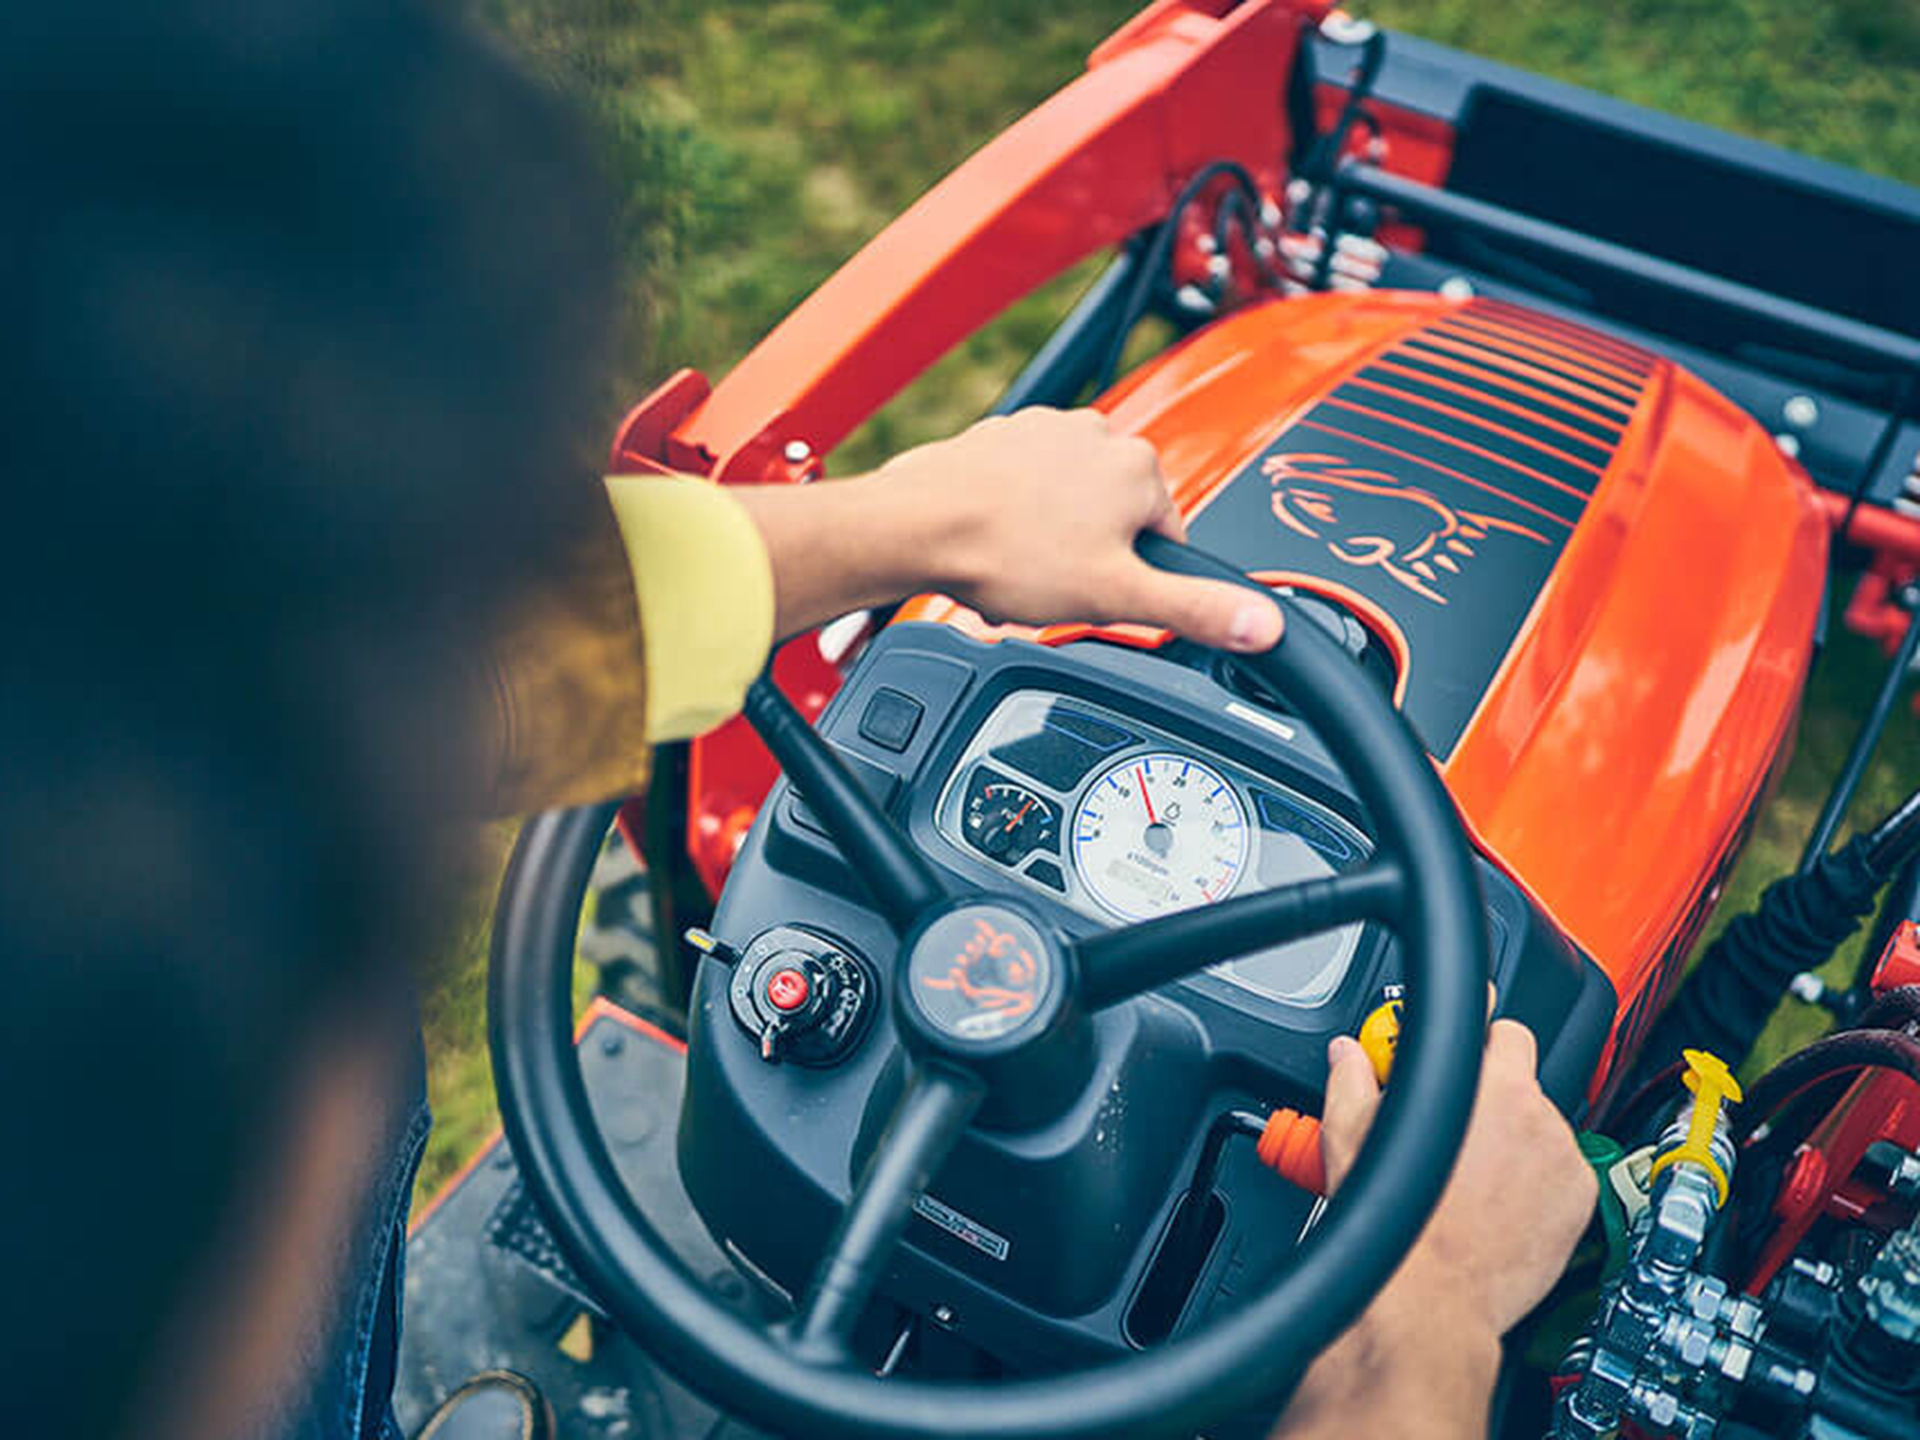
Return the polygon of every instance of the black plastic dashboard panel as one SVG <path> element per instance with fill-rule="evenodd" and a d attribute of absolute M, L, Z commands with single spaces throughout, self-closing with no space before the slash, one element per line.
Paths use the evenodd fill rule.
<path fill-rule="evenodd" d="M 1317 1106 L 1329 1037 L 1353 1030 L 1398 978 L 1392 938 L 1368 928 L 1318 1003 L 1288 1003 L 1205 971 L 1095 1018 L 1096 1080 L 1067 1114 L 1034 1132 L 969 1132 L 934 1181 L 883 1288 L 891 1302 L 926 1313 L 945 1306 L 952 1328 L 1017 1367 L 1080 1362 L 1126 1347 L 1124 1319 L 1213 1117 L 1226 1107 Z M 1213 678 L 1208 662 L 1087 642 L 1051 650 L 1016 641 L 984 646 L 944 626 L 894 625 L 877 637 L 820 723 L 955 890 L 1017 888 L 1009 869 L 942 826 L 939 805 L 986 719 L 1008 696 L 1037 691 L 1068 697 L 1092 748 L 1185 747 L 1341 835 L 1369 831 L 1325 750 L 1291 718 L 1257 708 Z M 679 1161 L 687 1187 L 710 1230 L 781 1286 L 802 1283 L 899 1091 L 903 1059 L 883 1012 L 841 1063 L 824 1069 L 766 1065 L 729 1010 L 727 968 L 709 958 L 697 971 Z M 775 925 L 803 924 L 863 956 L 878 976 L 876 1003 L 890 1001 L 895 941 L 830 843 L 807 823 L 783 781 L 742 847 L 713 928 L 738 947 Z M 1575 1111 L 1613 1017 L 1615 997 L 1599 969 L 1579 955 L 1495 869 L 1480 867 L 1502 1011 L 1527 1021 L 1541 1040 L 1543 1083 L 1565 1110 Z M 1313 1200 L 1257 1166 L 1250 1153 L 1235 1155 L 1222 1177 L 1225 1222 L 1174 1333 L 1252 1290 L 1284 1263 L 1312 1212 Z M 860 734 L 866 708 L 883 689 L 925 707 L 905 747 L 897 752 Z M 1023 888 L 1068 934 L 1089 935 L 1106 924 L 1043 885 Z M 1021 766 L 1047 768 L 1046 756 L 1015 749 Z M 1011 778 L 1015 767 L 996 754 L 983 760 Z"/>

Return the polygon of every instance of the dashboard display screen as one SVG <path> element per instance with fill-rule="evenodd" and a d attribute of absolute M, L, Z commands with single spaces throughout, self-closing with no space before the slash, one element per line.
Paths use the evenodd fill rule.
<path fill-rule="evenodd" d="M 1040 691 L 1018 691 L 1002 700 L 973 737 L 943 792 L 935 816 L 942 834 L 976 859 L 1106 924 L 1126 924 L 1349 868 L 1367 858 L 1371 844 L 1347 819 L 1304 795 L 1091 702 Z M 1357 924 L 1208 967 L 1215 976 L 1272 1000 L 1295 1006 L 1319 1005 L 1339 986 L 1359 944 Z"/>

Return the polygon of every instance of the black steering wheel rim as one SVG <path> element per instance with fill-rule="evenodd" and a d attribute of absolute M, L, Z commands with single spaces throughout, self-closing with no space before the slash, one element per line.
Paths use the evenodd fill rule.
<path fill-rule="evenodd" d="M 1279 1398 L 1323 1345 L 1354 1319 L 1410 1248 L 1443 1189 L 1472 1111 L 1485 1025 L 1488 943 L 1469 852 L 1454 809 L 1430 761 L 1392 706 L 1313 620 L 1284 602 L 1289 625 L 1278 647 L 1248 664 L 1280 689 L 1339 762 L 1371 819 L 1381 853 L 1393 855 L 1406 877 L 1395 924 L 1413 999 L 1391 1086 L 1356 1165 L 1289 1267 L 1267 1292 L 1180 1342 L 1071 1373 L 972 1387 L 869 1375 L 816 1361 L 721 1306 L 682 1269 L 627 1193 L 596 1124 L 573 1051 L 570 970 L 587 869 L 577 863 L 563 885 L 550 883 L 556 858 L 593 852 L 613 821 L 616 804 L 552 812 L 529 821 L 502 886 L 489 987 L 489 1033 L 505 1131 L 528 1186 L 567 1257 L 617 1322 L 666 1367 L 717 1404 L 779 1433 L 824 1437 L 992 1437 L 1050 1440 L 1184 1433 Z M 1155 537 L 1142 537 L 1141 552 L 1164 568 L 1254 585 L 1222 563 Z"/>

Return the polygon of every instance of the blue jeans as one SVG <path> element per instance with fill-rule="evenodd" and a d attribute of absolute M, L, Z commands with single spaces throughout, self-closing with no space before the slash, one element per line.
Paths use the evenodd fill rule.
<path fill-rule="evenodd" d="M 380 1153 L 364 1203 L 363 1215 L 340 1270 L 340 1291 L 333 1333 L 316 1354 L 307 1392 L 284 1426 L 277 1429 L 276 1440 L 405 1440 L 391 1411 L 400 1333 L 408 1211 L 414 1179 L 432 1121 L 426 1099 L 424 1057 L 416 1033 L 406 1079 L 379 1120 Z"/>

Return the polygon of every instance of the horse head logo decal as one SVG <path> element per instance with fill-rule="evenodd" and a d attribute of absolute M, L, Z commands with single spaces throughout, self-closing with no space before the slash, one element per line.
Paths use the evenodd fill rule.
<path fill-rule="evenodd" d="M 1438 604 L 1447 604 L 1444 588 L 1495 534 L 1548 546 L 1547 537 L 1528 527 L 1489 514 L 1451 507 L 1432 495 L 1385 472 L 1354 466 L 1335 454 L 1287 453 L 1268 457 L 1261 466 L 1272 486 L 1271 509 L 1279 522 L 1299 534 L 1323 542 L 1333 558 L 1354 567 L 1377 567 L 1399 584 Z"/>

